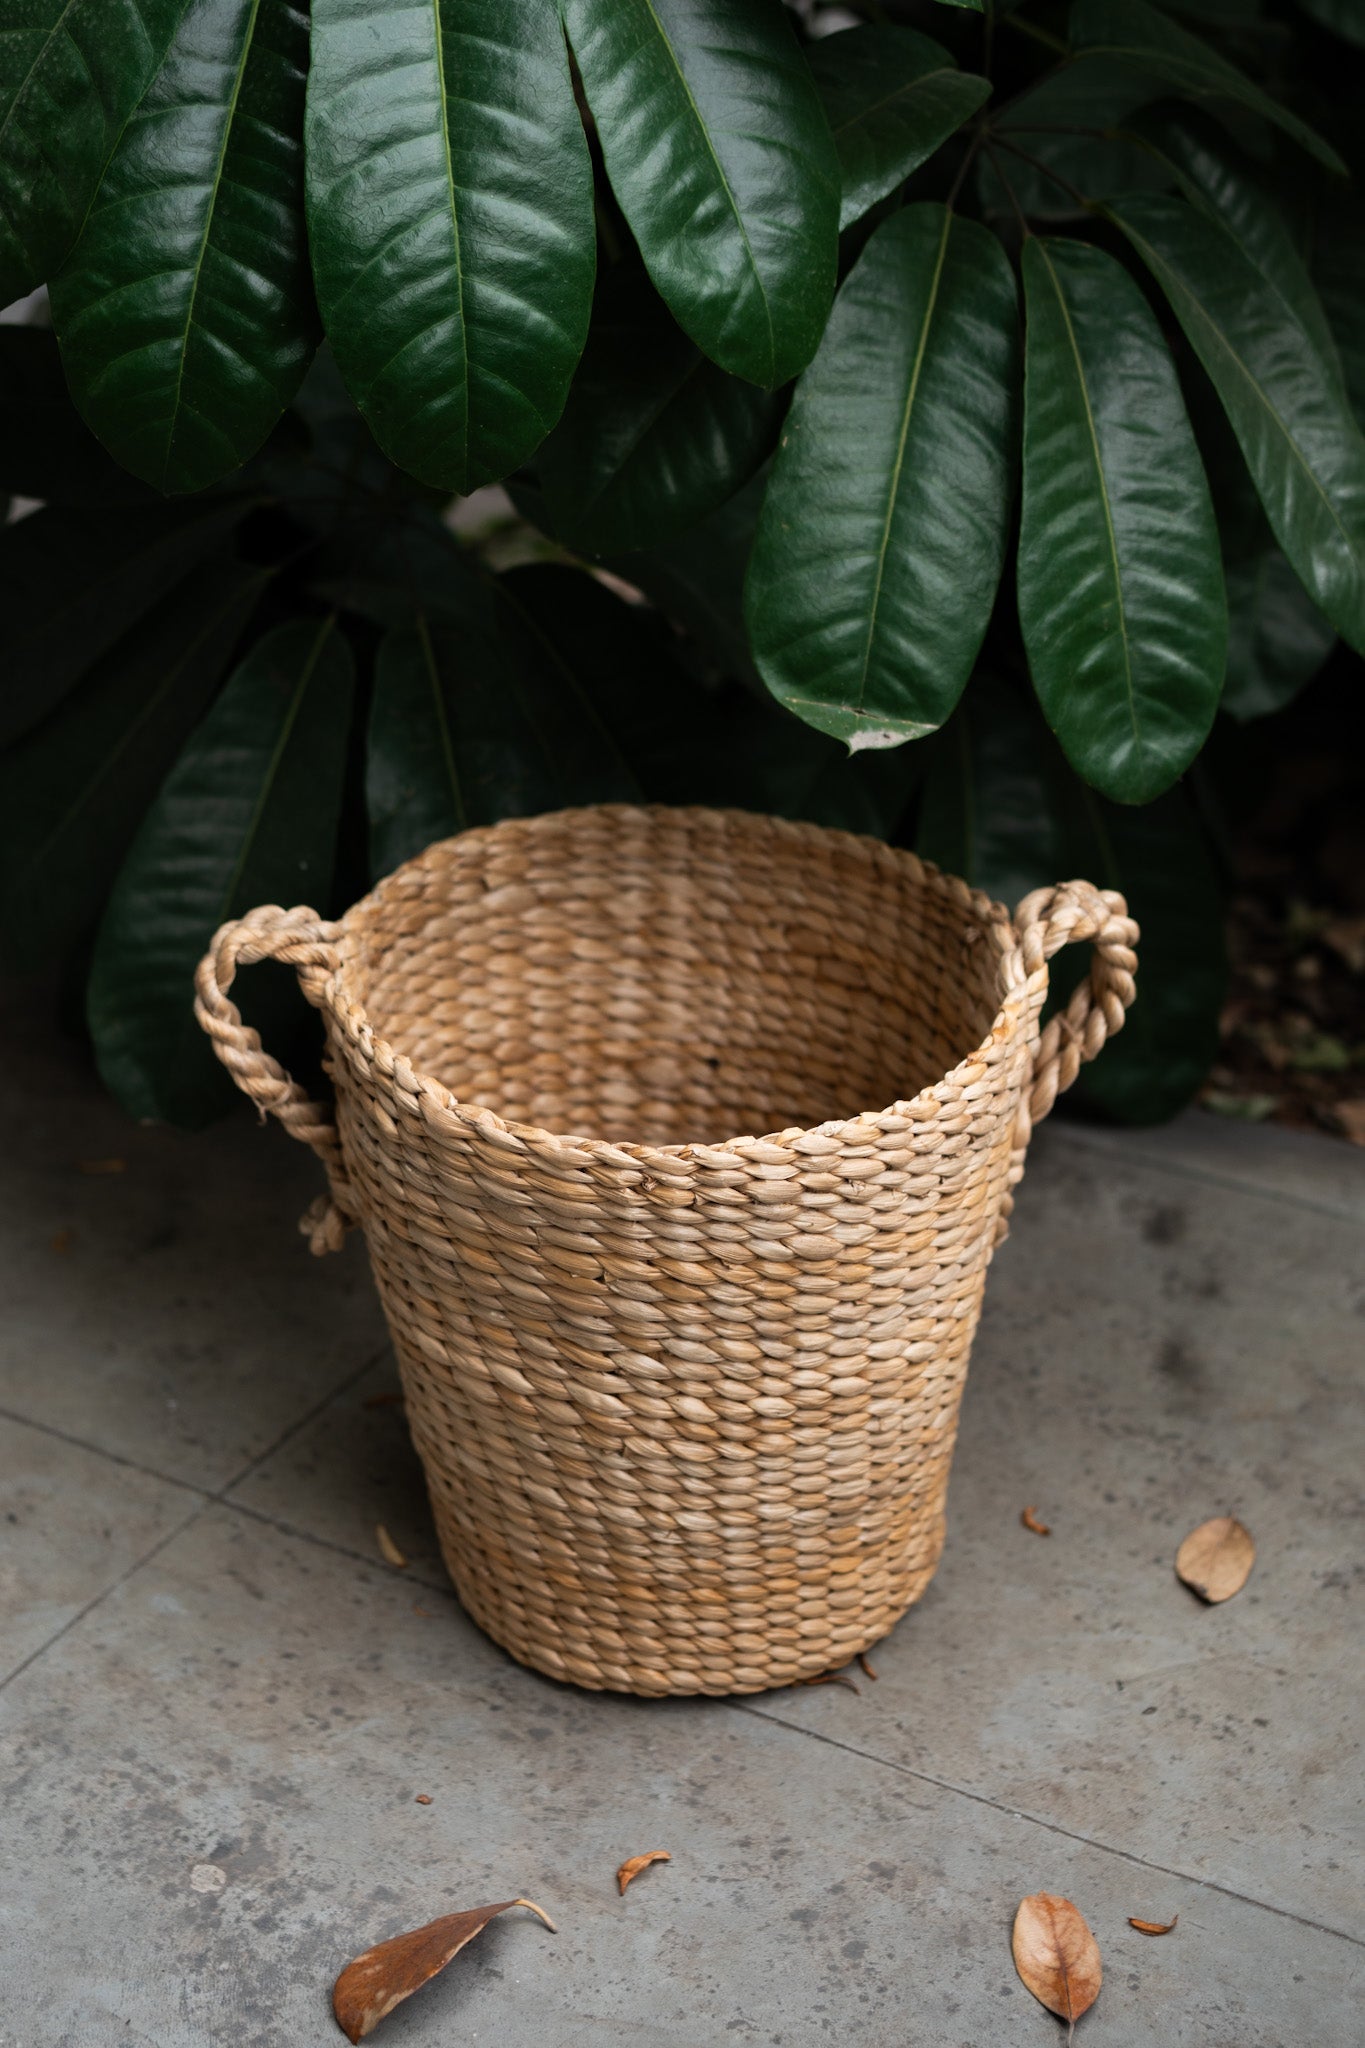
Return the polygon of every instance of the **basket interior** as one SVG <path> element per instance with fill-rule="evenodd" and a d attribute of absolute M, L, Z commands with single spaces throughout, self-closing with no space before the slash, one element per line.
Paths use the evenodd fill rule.
<path fill-rule="evenodd" d="M 876 843 L 735 814 L 601 809 L 512 822 L 443 843 L 400 871 L 348 916 L 348 992 L 361 1003 L 376 1034 L 463 1100 L 551 1132 L 654 1145 L 713 1142 L 846 1118 L 910 1097 L 945 1074 L 987 1037 L 1001 1000 L 998 951 L 971 940 L 972 914 L 947 886 Z"/>

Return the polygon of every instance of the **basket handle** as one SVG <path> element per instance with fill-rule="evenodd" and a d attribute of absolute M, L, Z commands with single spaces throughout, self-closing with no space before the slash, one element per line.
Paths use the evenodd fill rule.
<path fill-rule="evenodd" d="M 238 1087 L 256 1103 L 263 1117 L 269 1111 L 292 1136 L 313 1148 L 327 1171 L 330 1193 L 315 1200 L 299 1223 L 315 1255 L 340 1249 L 346 1231 L 355 1221 L 355 1207 L 342 1155 L 339 1136 L 330 1111 L 307 1093 L 263 1047 L 257 1030 L 245 1024 L 228 994 L 238 966 L 275 958 L 296 968 L 304 996 L 317 1008 L 324 1004 L 326 981 L 336 966 L 335 942 L 340 929 L 304 905 L 288 910 L 269 904 L 221 926 L 196 972 L 195 1016 Z"/>
<path fill-rule="evenodd" d="M 1095 949 L 1088 978 L 1077 987 L 1065 1009 L 1055 1013 L 1042 1032 L 1035 1057 L 1026 1121 L 1029 1126 L 1047 1116 L 1058 1094 L 1072 1085 L 1083 1062 L 1094 1059 L 1108 1038 L 1121 1029 L 1136 992 L 1138 925 L 1128 914 L 1126 900 L 1115 890 L 1100 891 L 1086 881 L 1076 880 L 1032 892 L 1018 906 L 1014 919 L 1023 965 L 1030 978 L 1046 969 L 1046 961 L 1072 940 L 1092 940 Z"/>

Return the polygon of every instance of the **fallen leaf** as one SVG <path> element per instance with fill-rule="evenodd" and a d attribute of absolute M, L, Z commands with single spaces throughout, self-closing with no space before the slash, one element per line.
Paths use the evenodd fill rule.
<path fill-rule="evenodd" d="M 77 1162 L 78 1172 L 88 1176 L 105 1176 L 121 1174 L 126 1170 L 126 1160 L 120 1158 L 84 1159 Z"/>
<path fill-rule="evenodd" d="M 367 1397 L 361 1403 L 362 1409 L 373 1410 L 402 1403 L 404 1396 L 401 1390 L 387 1390 Z"/>
<path fill-rule="evenodd" d="M 1016 1913 L 1012 1936 L 1013 1959 L 1022 1982 L 1043 2005 L 1069 2023 L 1069 2029 L 1093 2005 L 1101 1989 L 1102 1969 L 1099 1951 L 1090 1929 L 1075 1905 L 1060 1896 L 1041 1893 L 1024 1898 Z"/>
<path fill-rule="evenodd" d="M 424 1794 L 415 1795 L 415 1803 L 425 1806 L 427 1806 L 433 1803 L 432 1795 Z"/>
<path fill-rule="evenodd" d="M 1020 1516 L 1022 1526 L 1033 1533 L 1043 1536 L 1048 1536 L 1051 1532 L 1050 1526 L 1038 1519 L 1035 1508 L 1026 1505 Z"/>
<path fill-rule="evenodd" d="M 61 1254 L 65 1254 L 70 1250 L 73 1242 L 73 1231 L 68 1228 L 63 1228 L 54 1235 L 51 1241 L 51 1251 Z"/>
<path fill-rule="evenodd" d="M 620 1894 L 624 1894 L 628 1886 L 639 1873 L 654 1863 L 671 1861 L 671 1853 L 660 1850 L 656 1850 L 629 1858 L 620 1866 L 616 1874 Z"/>
<path fill-rule="evenodd" d="M 874 1682 L 878 1681 L 878 1674 L 872 1666 L 866 1653 L 858 1652 L 856 1660 L 868 1679 Z"/>
<path fill-rule="evenodd" d="M 1168 1923 L 1159 1923 L 1130 1916 L 1128 1923 L 1132 1928 L 1148 1936 L 1159 1936 L 1167 1934 L 1174 1930 L 1178 1921 L 1178 1914 Z"/>
<path fill-rule="evenodd" d="M 1177 1552 L 1175 1567 L 1179 1578 L 1209 1604 L 1217 1604 L 1235 1595 L 1246 1583 L 1255 1560 L 1255 1545 L 1248 1530 L 1232 1516 L 1219 1516 L 1204 1522 L 1187 1536 Z"/>
<path fill-rule="evenodd" d="M 404 1568 L 408 1560 L 395 1543 L 383 1523 L 376 1525 L 376 1537 L 379 1549 L 386 1562 L 397 1568 Z"/>
<path fill-rule="evenodd" d="M 1334 1113 L 1337 1122 L 1347 1140 L 1358 1146 L 1365 1146 L 1365 1097 L 1340 1101 L 1334 1105 Z"/>
<path fill-rule="evenodd" d="M 845 1671 L 830 1671 L 809 1676 L 797 1682 L 807 1687 L 831 1684 L 841 1684 L 856 1694 L 861 1693 L 856 1683 Z"/>
<path fill-rule="evenodd" d="M 427 1609 L 418 1603 L 413 1603 L 412 1610 L 414 1614 L 423 1618 L 431 1618 L 431 1611 Z"/>
<path fill-rule="evenodd" d="M 553 1932 L 557 1931 L 548 1916 L 529 1899 L 518 1899 L 441 1917 L 422 1927 L 376 1945 L 348 1964 L 336 1980 L 333 1992 L 333 2013 L 344 2034 L 354 2044 L 367 2037 L 386 2016 L 443 1969 L 495 1917 L 515 1906 L 527 1906 Z"/>

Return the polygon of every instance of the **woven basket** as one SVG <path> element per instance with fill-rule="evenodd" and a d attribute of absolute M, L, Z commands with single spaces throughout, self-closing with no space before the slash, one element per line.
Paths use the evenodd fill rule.
<path fill-rule="evenodd" d="M 364 1228 L 448 1567 L 467 1610 L 513 1656 L 560 1679 L 647 1695 L 754 1692 L 823 1672 L 879 1640 L 924 1589 L 938 1561 L 958 1408 L 988 1260 L 1004 1232 L 1031 1127 L 1121 1022 L 1134 993 L 1136 929 L 1120 896 L 1077 881 L 1028 896 L 1016 916 L 904 851 L 841 832 L 736 812 L 606 806 L 502 822 L 428 848 L 333 924 L 308 909 L 263 908 L 220 929 L 198 975 L 197 1016 L 239 1085 L 322 1157 L 331 1187 L 303 1220 L 315 1252 L 337 1247 L 350 1223 Z M 226 994 L 239 963 L 287 960 L 325 1019 L 336 1122 L 266 1054 Z M 1095 942 L 1091 974 L 1039 1036 L 1049 957 L 1071 938 Z"/>

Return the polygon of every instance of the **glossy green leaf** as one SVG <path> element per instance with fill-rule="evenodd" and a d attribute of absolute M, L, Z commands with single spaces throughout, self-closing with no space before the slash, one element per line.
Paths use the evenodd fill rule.
<path fill-rule="evenodd" d="M 1111 804 L 1077 780 L 1026 699 L 997 677 L 978 678 L 950 724 L 922 751 L 927 771 L 916 849 L 1012 908 L 1029 890 L 1075 876 L 1123 892 L 1141 927 L 1137 998 L 1123 1025 L 1059 1105 L 1059 1114 L 1079 1105 L 1124 1123 L 1159 1123 L 1177 1112 L 1197 1090 L 1217 1053 L 1219 1015 L 1226 985 L 1221 887 L 1205 836 L 1183 787 L 1143 807 Z M 1090 970 L 1088 946 L 1063 948 L 1050 965 L 1054 1005 Z"/>
<path fill-rule="evenodd" d="M 1014 278 L 997 238 L 938 204 L 916 204 L 879 226 L 842 288 L 817 358 L 797 387 L 768 485 L 747 581 L 746 610 L 754 661 L 775 696 L 809 723 L 857 748 L 896 745 L 932 730 L 949 714 L 969 675 L 989 620 L 1005 550 L 1014 459 L 1017 326 Z"/>
<path fill-rule="evenodd" d="M 1111 207 L 1110 214 L 1154 276 L 1219 394 L 1278 542 L 1326 617 L 1357 650 L 1365 649 L 1365 442 L 1300 322 L 1288 315 L 1278 295 L 1266 292 L 1259 273 L 1227 235 L 1178 198 L 1139 195 Z"/>
<path fill-rule="evenodd" d="M 1032 161 L 1024 161 L 1011 150 L 979 153 L 975 175 L 982 206 L 993 216 L 1014 222 L 1014 208 L 1001 180 L 1006 177 L 1011 191 L 1030 221 L 1044 222 L 1075 218 L 1083 211 L 1067 186 L 1095 199 L 1137 187 L 1161 185 L 1167 176 L 1134 140 L 1121 135 L 1121 126 L 1160 90 L 1155 82 L 1121 63 L 1092 54 L 1071 60 L 1046 73 L 995 117 L 999 137 L 1012 139 Z"/>
<path fill-rule="evenodd" d="M 773 389 L 805 367 L 819 342 L 835 281 L 840 184 L 839 163 L 815 85 L 779 0 L 563 0 L 563 15 L 599 138 L 608 177 L 656 286 L 684 329 L 723 369 Z"/>
<path fill-rule="evenodd" d="M 1349 404 L 1359 425 L 1365 428 L 1365 228 L 1355 196 L 1325 208 L 1313 254 L 1313 276 L 1337 349 Z"/>
<path fill-rule="evenodd" d="M 771 450 L 782 408 L 780 399 L 721 370 L 678 328 L 644 273 L 623 266 L 600 281 L 590 338 L 560 423 L 538 453 L 535 467 L 557 533 L 574 550 L 599 555 L 655 545 L 699 523 L 747 482 Z"/>
<path fill-rule="evenodd" d="M 710 517 L 674 539 L 643 550 L 612 557 L 607 565 L 640 590 L 685 634 L 684 647 L 701 651 L 713 674 L 742 678 L 756 691 L 767 696 L 750 657 L 743 607 L 744 584 L 767 479 L 765 469 Z"/>
<path fill-rule="evenodd" d="M 1292 318 L 1299 320 L 1329 373 L 1340 383 L 1341 366 L 1336 344 L 1323 307 L 1282 212 L 1256 170 L 1214 121 L 1192 108 L 1173 110 L 1165 106 L 1141 112 L 1129 124 L 1133 133 L 1172 174 L 1188 200 L 1224 228 Z"/>
<path fill-rule="evenodd" d="M 1138 994 L 1121 1031 L 1092 1063 L 1085 1065 L 1072 1093 L 1077 1104 L 1125 1125 L 1166 1122 L 1192 1099 L 1218 1055 L 1220 1014 L 1227 989 L 1224 895 L 1216 863 L 1189 791 L 1180 786 L 1146 806 L 1111 805 L 1072 778 L 1060 785 L 1057 799 L 1066 835 L 1065 875 L 1081 874 L 1099 887 L 1120 890 L 1140 928 Z M 1053 983 L 1062 994 L 1090 967 L 1085 946 L 1072 946 L 1053 961 Z"/>
<path fill-rule="evenodd" d="M 958 70 L 952 57 L 937 42 L 909 28 L 866 24 L 811 43 L 807 55 L 838 152 L 842 177 L 840 228 L 848 227 L 924 162 L 991 96 L 989 80 Z"/>
<path fill-rule="evenodd" d="M 948 723 L 920 750 L 924 763 L 924 784 L 915 837 L 915 850 L 948 874 L 958 876 L 1012 910 L 1032 890 L 1055 882 L 1067 874 L 1065 837 L 1044 768 L 1049 743 L 1034 706 L 999 677 L 986 673 L 979 675 Z"/>
<path fill-rule="evenodd" d="M 1146 803 L 1175 780 L 1196 754 L 1213 721 L 1225 667 L 1227 618 L 1217 532 L 1208 487 L 1169 351 L 1139 287 L 1116 260 L 1086 243 L 1030 239 L 1023 251 L 1027 319 L 1022 512 L 1018 563 L 1019 612 L 1034 684 L 1049 724 L 1085 780 L 1123 803 Z"/>
<path fill-rule="evenodd" d="M 183 742 L 203 714 L 269 574 L 229 562 L 194 570 L 160 607 L 126 634 L 45 722 L 0 758 L 0 938 L 7 963 L 22 970 L 60 953 L 91 926 L 142 816 Z"/>
<path fill-rule="evenodd" d="M 4 325 L 0 327 L 0 487 L 12 493 L 60 506 L 110 506 L 157 503 L 155 494 L 116 463 L 85 426 L 71 399 L 52 330 L 28 325 Z"/>
<path fill-rule="evenodd" d="M 1265 716 L 1284 707 L 1319 673 L 1336 643 L 1336 634 L 1313 602 L 1281 550 L 1271 544 L 1255 554 L 1226 564 L 1230 633 L 1222 707 L 1239 721 Z"/>
<path fill-rule="evenodd" d="M 111 151 L 159 62 L 187 0 L 10 0 L 0 15 L 0 306 L 25 294 L 54 275 L 77 237 Z"/>
<path fill-rule="evenodd" d="M 302 209 L 302 115 L 308 43 L 307 11 L 293 0 L 190 0 L 169 50 L 113 153 L 78 243 L 52 286 L 53 314 L 73 395 L 89 425 L 126 467 L 167 494 L 198 490 L 230 473 L 259 447 L 298 387 L 317 339 Z"/>
<path fill-rule="evenodd" d="M 115 520 L 96 512 L 45 508 L 0 533 L 0 744 L 5 744 L 32 726 L 54 706 L 82 673 L 195 564 L 221 547 L 248 507 L 246 499 L 217 499 L 173 514 L 163 507 L 126 509 Z"/>
<path fill-rule="evenodd" d="M 430 843 L 473 826 L 590 802 L 641 800 L 642 787 L 583 683 L 548 632 L 518 602 L 510 577 L 479 581 L 459 619 L 418 614 L 412 626 L 391 630 L 379 650 L 368 737 L 366 787 L 373 872 L 383 874 Z"/>
<path fill-rule="evenodd" d="M 380 444 L 396 463 L 430 485 L 463 492 L 504 475 L 528 456 L 558 419 L 587 330 L 595 262 L 591 167 L 554 0 L 424 0 L 313 0 L 313 39 L 307 103 L 308 217 L 317 294 L 337 363 Z"/>
<path fill-rule="evenodd" d="M 131 1114 L 194 1125 L 219 1111 L 233 1092 L 193 1014 L 193 972 L 220 923 L 261 903 L 306 904 L 328 911 L 353 689 L 353 663 L 345 640 L 332 618 L 295 621 L 272 629 L 243 660 L 183 750 L 141 826 L 117 879 L 97 940 L 88 989 L 88 1014 L 102 1078 Z"/>
<path fill-rule="evenodd" d="M 1300 7 L 1316 21 L 1358 47 L 1365 48 L 1365 0 L 1299 0 Z"/>
<path fill-rule="evenodd" d="M 1074 0 L 1070 17 L 1070 37 L 1073 48 L 1123 62 L 1178 89 L 1187 99 L 1229 99 L 1282 129 L 1324 165 L 1344 176 L 1347 169 L 1337 154 L 1321 136 L 1198 37 L 1142 0 Z"/>

